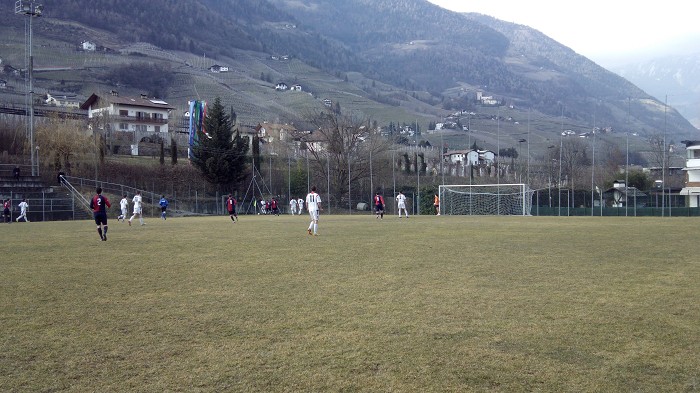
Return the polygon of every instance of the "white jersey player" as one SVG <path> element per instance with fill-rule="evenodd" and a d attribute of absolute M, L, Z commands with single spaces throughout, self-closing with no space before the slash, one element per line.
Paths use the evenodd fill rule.
<path fill-rule="evenodd" d="M 316 191 L 316 187 L 312 185 L 311 191 L 306 197 L 306 206 L 311 218 L 310 224 L 307 230 L 308 234 L 311 235 L 318 236 L 318 231 L 319 211 L 321 208 L 321 200 L 320 196 Z"/>
<path fill-rule="evenodd" d="M 399 191 L 398 196 L 397 194 L 396 199 L 398 207 L 398 217 L 401 218 L 402 209 L 405 213 L 406 218 L 409 218 L 405 203 L 406 202 L 406 198 L 404 194 L 403 193 Z"/>
<path fill-rule="evenodd" d="M 142 213 L 142 197 L 140 191 L 137 191 L 132 201 L 134 205 L 133 210 L 133 214 L 129 220 L 128 221 L 128 222 L 131 227 L 132 220 L 133 220 L 138 214 L 140 223 L 143 227 L 145 224 Z"/>
<path fill-rule="evenodd" d="M 297 207 L 298 215 L 301 215 L 303 211 L 304 205 L 304 199 L 300 198 L 297 201 Z"/>
<path fill-rule="evenodd" d="M 296 214 L 297 206 L 297 199 L 293 198 L 292 198 L 289 203 L 290 205 L 290 214 L 294 215 Z"/>
<path fill-rule="evenodd" d="M 17 218 L 16 221 L 18 222 L 23 218 L 25 222 L 29 222 L 26 215 L 27 215 L 28 208 L 29 206 L 25 199 L 22 199 L 22 202 L 19 203 L 18 206 L 20 209 L 20 214 Z"/>
<path fill-rule="evenodd" d="M 128 214 L 128 209 L 129 203 L 127 198 L 127 194 L 124 194 L 123 198 L 121 199 L 120 204 L 121 214 L 116 218 L 122 222 L 126 219 L 126 217 Z"/>

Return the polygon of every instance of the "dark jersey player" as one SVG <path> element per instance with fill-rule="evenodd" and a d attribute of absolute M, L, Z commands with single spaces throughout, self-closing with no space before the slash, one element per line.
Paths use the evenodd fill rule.
<path fill-rule="evenodd" d="M 233 194 L 229 194 L 226 203 L 226 207 L 228 211 L 230 217 L 234 224 L 237 220 L 236 203 L 237 205 L 236 199 L 231 195 Z"/>
<path fill-rule="evenodd" d="M 384 204 L 385 206 L 384 198 L 377 192 L 375 195 L 374 199 L 376 218 L 379 219 L 381 218 L 383 221 L 384 209 Z"/>
<path fill-rule="evenodd" d="M 90 203 L 90 207 L 93 211 L 95 222 L 97 226 L 97 231 L 102 241 L 106 241 L 107 239 L 108 224 L 107 223 L 107 208 L 111 207 L 111 204 L 107 198 L 101 195 L 102 191 L 101 187 L 96 188 L 96 195 L 92 199 Z"/>

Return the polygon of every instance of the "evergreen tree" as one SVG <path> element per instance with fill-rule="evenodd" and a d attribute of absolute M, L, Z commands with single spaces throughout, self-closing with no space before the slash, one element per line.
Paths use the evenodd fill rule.
<path fill-rule="evenodd" d="M 200 135 L 199 144 L 193 147 L 192 164 L 199 169 L 208 182 L 217 186 L 219 191 L 223 191 L 228 186 L 236 186 L 245 176 L 248 141 L 237 132 L 233 135 L 231 117 L 225 113 L 219 97 L 209 109 L 204 120 L 204 126 L 210 137 Z"/>
<path fill-rule="evenodd" d="M 177 163 L 178 157 L 177 148 L 177 144 L 174 138 L 171 138 L 171 161 L 172 165 L 176 165 Z"/>

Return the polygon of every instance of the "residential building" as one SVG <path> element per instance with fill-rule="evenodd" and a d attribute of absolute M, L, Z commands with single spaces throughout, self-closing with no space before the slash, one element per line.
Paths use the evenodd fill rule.
<path fill-rule="evenodd" d="M 47 93 L 46 95 L 45 104 L 53 106 L 71 108 L 79 108 L 81 104 L 76 94 L 66 93 Z"/>
<path fill-rule="evenodd" d="M 635 187 L 627 187 L 625 180 L 615 180 L 612 187 L 604 192 L 608 195 L 612 195 L 612 207 L 621 207 L 630 206 L 643 207 L 646 205 L 648 197 L 645 193 L 640 191 Z"/>
<path fill-rule="evenodd" d="M 684 187 L 679 193 L 686 196 L 686 207 L 700 207 L 700 141 L 682 141 L 686 146 L 686 164 L 683 170 L 685 173 L 685 180 Z"/>
<path fill-rule="evenodd" d="M 210 72 L 214 73 L 227 72 L 229 71 L 229 67 L 227 66 L 223 66 L 216 64 L 209 67 Z"/>
<path fill-rule="evenodd" d="M 81 44 L 80 49 L 82 49 L 84 51 L 96 51 L 97 47 L 95 43 L 88 41 L 83 41 Z"/>
<path fill-rule="evenodd" d="M 79 108 L 87 111 L 91 123 L 96 124 L 97 129 L 110 133 L 119 135 L 121 139 L 131 141 L 131 155 L 138 155 L 138 143 L 143 142 L 155 142 L 168 133 L 168 122 L 170 113 L 174 108 L 164 101 L 157 99 L 149 99 L 143 95 L 139 98 L 119 96 L 117 92 L 113 91 L 106 95 L 92 94 Z M 170 138 L 165 138 L 166 143 Z"/>
<path fill-rule="evenodd" d="M 288 141 L 294 138 L 297 133 L 297 129 L 293 125 L 263 122 L 258 124 L 255 129 L 258 137 L 266 143 L 271 143 L 275 141 Z"/>

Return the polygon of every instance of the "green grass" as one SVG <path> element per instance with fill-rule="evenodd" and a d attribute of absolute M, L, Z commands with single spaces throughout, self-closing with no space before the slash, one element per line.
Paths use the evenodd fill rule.
<path fill-rule="evenodd" d="M 110 221 L 109 242 L 100 242 L 91 221 L 0 225 L 2 256 L 0 282 L 0 391 L 134 391 L 385 392 L 503 391 L 600 392 L 610 391 L 673 392 L 700 391 L 700 244 L 697 240 L 697 218 L 433 217 L 385 218 L 382 222 L 368 215 L 322 216 L 319 238 L 306 235 L 308 217 L 271 217 L 245 216 L 235 225 L 226 217 L 148 219 L 145 228 Z"/>

